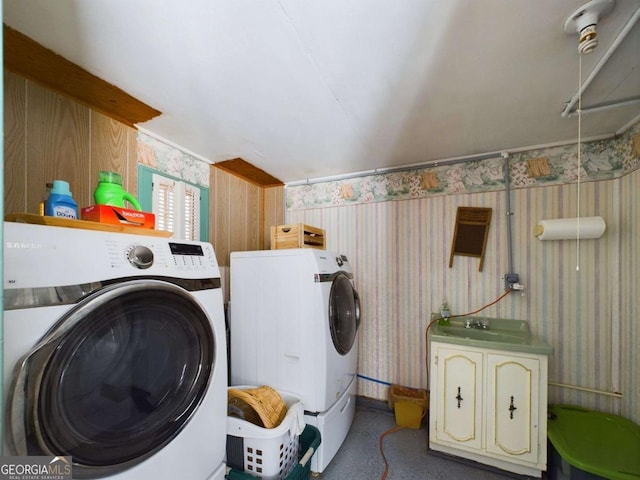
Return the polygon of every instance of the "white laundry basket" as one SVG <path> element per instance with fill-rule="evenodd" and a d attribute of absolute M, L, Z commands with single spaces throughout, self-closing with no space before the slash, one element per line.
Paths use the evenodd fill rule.
<path fill-rule="evenodd" d="M 278 391 L 289 408 L 281 424 L 273 428 L 264 428 L 240 418 L 228 416 L 227 429 L 227 466 L 239 470 L 260 479 L 267 480 L 284 480 L 298 463 L 299 458 L 300 442 L 299 437 L 305 427 L 304 410 L 300 400 L 295 396 Z M 242 386 L 234 386 L 235 389 L 250 389 L 256 387 Z"/>

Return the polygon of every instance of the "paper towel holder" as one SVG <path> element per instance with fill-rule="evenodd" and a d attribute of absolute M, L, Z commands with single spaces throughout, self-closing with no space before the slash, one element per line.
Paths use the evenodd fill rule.
<path fill-rule="evenodd" d="M 606 225 L 601 216 L 593 216 L 591 217 L 582 217 L 566 218 L 547 220 L 541 220 L 534 228 L 534 235 L 540 240 L 575 240 L 579 238 L 580 240 L 597 239 L 603 235 L 606 229 Z M 548 231 L 545 232 L 545 225 Z"/>

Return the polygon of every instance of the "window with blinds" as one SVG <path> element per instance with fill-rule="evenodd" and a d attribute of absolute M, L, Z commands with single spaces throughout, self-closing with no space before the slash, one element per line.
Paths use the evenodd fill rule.
<path fill-rule="evenodd" d="M 198 188 L 185 182 L 175 180 L 156 174 L 152 175 L 152 207 L 156 222 L 155 229 L 173 232 L 175 239 L 200 240 L 200 192 Z"/>

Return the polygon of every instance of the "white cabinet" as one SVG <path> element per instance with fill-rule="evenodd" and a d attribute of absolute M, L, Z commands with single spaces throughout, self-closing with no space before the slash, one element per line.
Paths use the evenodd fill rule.
<path fill-rule="evenodd" d="M 477 450 L 482 449 L 482 401 L 481 394 L 483 355 L 479 352 L 470 352 L 441 346 L 438 350 L 438 360 L 442 370 L 442 375 L 437 376 L 437 385 L 431 387 L 431 396 L 435 395 L 439 396 L 438 409 L 431 409 L 431 415 L 435 415 L 439 428 L 435 430 L 436 439 L 446 443 L 450 442 Z"/>
<path fill-rule="evenodd" d="M 486 427 L 487 451 L 492 453 L 535 465 L 539 462 L 540 450 L 546 453 L 546 428 L 544 428 L 543 444 L 539 445 L 540 401 L 546 406 L 546 398 L 540 399 L 540 380 L 541 358 L 486 353 L 487 390 Z M 546 411 L 541 421 L 546 425 Z"/>
<path fill-rule="evenodd" d="M 430 344 L 431 354 L 430 435 L 430 448 L 470 459 L 524 475 L 539 476 L 546 467 L 547 356 L 543 355 L 477 348 L 436 342 Z"/>

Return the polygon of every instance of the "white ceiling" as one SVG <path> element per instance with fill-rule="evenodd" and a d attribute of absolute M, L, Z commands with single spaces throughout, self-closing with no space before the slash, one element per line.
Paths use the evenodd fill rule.
<path fill-rule="evenodd" d="M 138 126 L 143 130 L 166 139 L 212 162 L 240 157 L 286 182 L 411 165 L 463 156 L 572 141 L 577 138 L 577 118 L 562 118 L 561 111 L 578 89 L 578 36 L 563 31 L 565 19 L 587 2 L 580 0 L 187 0 L 3 0 L 5 23 L 160 111 L 162 115 Z M 637 22 L 582 97 L 583 110 L 591 105 L 640 98 L 640 26 Z M 597 23 L 599 46 L 582 60 L 583 82 L 640 6 L 640 0 L 616 0 L 613 10 Z M 640 118 L 640 102 L 582 116 L 583 138 L 613 135 Z"/>

